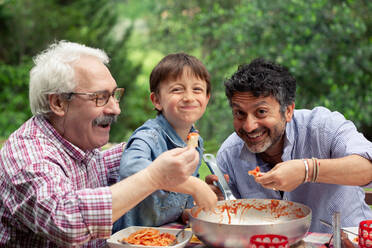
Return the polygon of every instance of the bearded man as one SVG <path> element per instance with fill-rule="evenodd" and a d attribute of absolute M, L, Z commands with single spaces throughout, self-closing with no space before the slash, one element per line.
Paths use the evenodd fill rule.
<path fill-rule="evenodd" d="M 249 64 L 240 66 L 236 72 L 225 83 L 226 94 L 232 110 L 235 132 L 226 139 L 220 148 L 217 155 L 217 162 L 223 173 L 228 174 L 230 186 L 236 198 L 260 198 L 283 199 L 304 204 L 312 208 L 312 219 L 310 231 L 315 232 L 331 233 L 332 229 L 321 224 L 320 219 L 332 223 L 332 216 L 336 211 L 341 213 L 341 227 L 356 226 L 363 220 L 372 218 L 372 211 L 364 201 L 365 195 L 364 191 L 360 186 L 366 185 L 372 181 L 372 144 L 358 131 L 353 123 L 347 120 L 340 113 L 331 111 L 323 107 L 317 107 L 311 110 L 303 109 L 295 110 L 296 81 L 286 68 L 272 62 L 261 59 L 256 59 Z M 248 171 L 252 170 L 259 166 L 261 173 L 258 177 L 249 176 Z M 205 179 L 210 183 L 217 179 L 211 175 Z"/>

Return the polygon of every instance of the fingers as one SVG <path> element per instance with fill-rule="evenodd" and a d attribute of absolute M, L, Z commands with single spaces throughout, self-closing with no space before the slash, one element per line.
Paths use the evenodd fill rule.
<path fill-rule="evenodd" d="M 196 149 L 188 148 L 176 148 L 163 153 L 154 160 L 146 169 L 149 170 L 150 178 L 156 187 L 170 187 L 182 183 L 187 180 L 189 176 L 191 176 L 196 169 L 199 161 L 199 154 Z"/>
<path fill-rule="evenodd" d="M 214 198 L 214 199 L 207 202 L 201 203 L 197 204 L 199 203 L 195 204 L 200 207 L 202 210 L 207 212 L 210 211 L 214 212 L 215 210 L 215 209 L 217 202 L 217 197 Z"/>
<path fill-rule="evenodd" d="M 260 184 L 261 184 L 262 187 L 276 191 L 277 190 L 283 190 L 283 186 L 280 179 L 276 176 L 275 172 L 269 171 L 271 172 L 265 173 L 261 173 L 259 176 L 255 177 L 255 181 Z"/>
<path fill-rule="evenodd" d="M 268 172 L 261 176 L 255 178 L 255 181 L 260 184 L 264 187 L 269 189 L 285 191 L 291 191 L 297 188 L 301 184 L 303 183 L 304 171 L 303 165 L 301 160 L 291 160 L 279 163 L 272 169 Z"/>
<path fill-rule="evenodd" d="M 218 177 L 216 175 L 212 174 L 207 176 L 206 176 L 205 180 L 207 184 L 213 184 L 213 183 L 218 181 Z M 229 182 L 229 176 L 228 174 L 224 174 L 224 179 L 225 177 L 226 182 Z"/>
<path fill-rule="evenodd" d="M 221 191 L 221 190 L 213 183 L 218 181 L 218 177 L 216 175 L 212 174 L 213 175 L 207 175 L 205 179 L 205 181 L 209 186 L 211 189 L 217 196 L 218 201 L 223 200 L 224 200 L 224 197 Z M 226 180 L 226 176 L 227 176 L 227 180 L 229 179 L 227 175 L 224 176 Z"/>
<path fill-rule="evenodd" d="M 207 211 L 209 211 L 215 208 L 218 199 L 216 194 L 212 191 L 208 184 L 200 180 L 195 182 L 196 185 L 197 183 L 198 191 L 194 192 L 193 193 L 193 197 L 197 205 L 201 208 Z"/>
<path fill-rule="evenodd" d="M 189 146 L 188 147 L 182 148 L 175 148 L 180 151 L 175 151 L 175 156 L 180 157 L 180 161 L 183 161 L 187 163 L 192 163 L 199 162 L 199 154 L 196 149 L 193 148 Z"/>
<path fill-rule="evenodd" d="M 269 172 L 267 173 L 262 173 L 261 176 L 257 177 L 255 177 L 255 181 L 258 183 L 259 183 L 263 186 L 268 186 L 275 183 L 275 179 L 273 175 L 272 176 Z"/>
<path fill-rule="evenodd" d="M 262 187 L 274 190 L 281 190 L 281 186 L 280 185 L 275 183 L 276 182 L 272 182 L 268 183 L 261 183 L 261 185 Z"/>
<path fill-rule="evenodd" d="M 218 177 L 216 175 L 212 174 L 213 175 L 207 175 L 205 179 L 205 182 L 210 185 L 213 184 L 213 183 L 218 181 Z"/>
<path fill-rule="evenodd" d="M 196 150 L 196 149 L 189 147 L 186 147 L 182 148 L 175 148 L 166 152 L 165 152 L 174 157 L 179 157 L 179 156 L 183 157 L 186 162 L 194 161 L 195 157 L 199 158 L 197 157 L 199 156 L 195 156 L 199 153 Z"/>

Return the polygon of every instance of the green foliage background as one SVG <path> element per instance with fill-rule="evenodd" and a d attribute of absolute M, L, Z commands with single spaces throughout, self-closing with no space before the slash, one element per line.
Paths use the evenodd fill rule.
<path fill-rule="evenodd" d="M 372 22 L 371 17 L 372 1 L 358 0 L 285 0 L 281 1 L 261 0 L 190 0 L 186 1 L 166 0 L 117 1 L 113 0 L 37 0 L 0 0 L 0 137 L 5 138 L 31 115 L 28 105 L 28 72 L 32 65 L 31 58 L 55 40 L 66 39 L 101 48 L 108 52 L 111 58 L 110 68 L 119 86 L 127 88 L 121 105 L 122 113 L 118 123 L 112 129 L 111 142 L 126 140 L 133 131 L 147 119 L 156 116 L 149 99 L 148 78 L 151 70 L 163 56 L 171 52 L 184 51 L 196 56 L 202 60 L 212 75 L 212 97 L 204 117 L 196 124 L 206 142 L 207 152 L 216 152 L 220 144 L 233 130 L 230 110 L 224 94 L 223 81 L 243 63 L 248 63 L 256 57 L 263 57 L 288 66 L 298 81 L 296 108 L 310 108 L 321 105 L 340 112 L 355 123 L 368 139 L 372 141 Z"/>

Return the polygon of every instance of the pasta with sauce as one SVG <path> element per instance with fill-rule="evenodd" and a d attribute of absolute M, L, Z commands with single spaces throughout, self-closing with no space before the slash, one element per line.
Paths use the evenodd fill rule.
<path fill-rule="evenodd" d="M 146 229 L 142 229 L 130 234 L 127 238 L 123 238 L 123 242 L 124 241 L 130 244 L 149 246 L 167 246 L 173 243 L 176 239 L 175 235 L 168 233 L 161 233 L 157 230 L 153 228 L 144 228 Z"/>

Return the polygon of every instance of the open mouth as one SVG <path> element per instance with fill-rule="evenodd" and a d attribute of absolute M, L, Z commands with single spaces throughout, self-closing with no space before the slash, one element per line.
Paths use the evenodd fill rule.
<path fill-rule="evenodd" d="M 111 123 L 93 123 L 93 127 L 98 127 L 99 128 L 106 129 L 110 128 Z"/>
<path fill-rule="evenodd" d="M 246 133 L 246 136 L 249 140 L 254 141 L 260 141 L 265 135 L 267 133 L 266 130 L 262 130 L 258 132 L 255 132 L 251 134 Z"/>
<path fill-rule="evenodd" d="M 104 123 L 96 125 L 98 127 L 105 129 L 110 127 L 110 123 Z"/>

